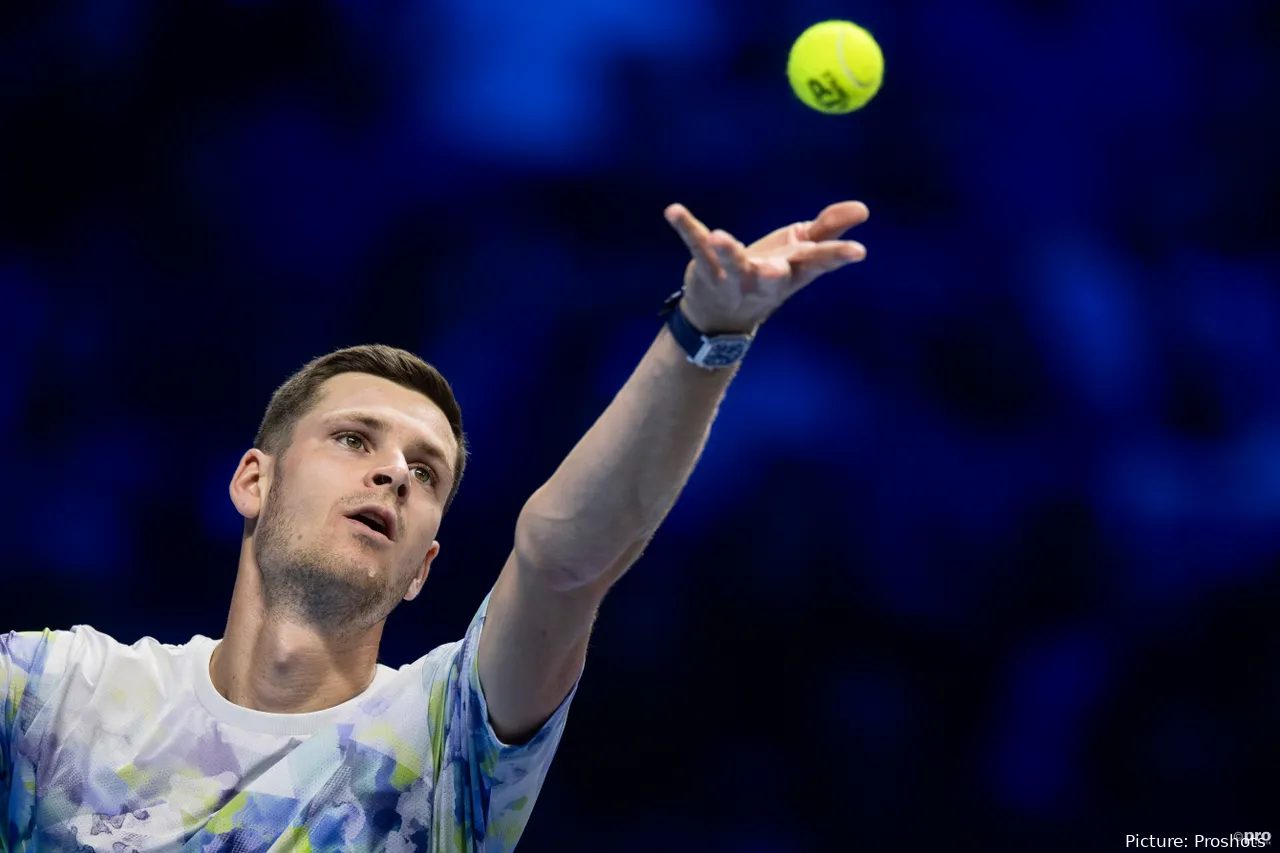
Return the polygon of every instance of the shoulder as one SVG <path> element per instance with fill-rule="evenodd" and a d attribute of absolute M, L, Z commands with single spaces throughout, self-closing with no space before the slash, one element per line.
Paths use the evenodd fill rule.
<path fill-rule="evenodd" d="M 71 671 L 89 683 L 95 683 L 106 674 L 129 670 L 148 672 L 162 680 L 179 676 L 179 670 L 189 667 L 190 661 L 206 653 L 214 641 L 198 635 L 183 644 L 166 644 L 148 636 L 127 645 L 108 634 L 88 625 L 80 624 L 67 629 L 34 631 L 16 631 L 0 635 L 0 655 L 10 670 L 23 672 L 29 680 L 41 679 L 47 681 L 59 680 Z"/>
<path fill-rule="evenodd" d="M 472 616 L 461 638 L 444 642 L 434 647 L 413 661 L 393 671 L 403 674 L 411 671 L 419 675 L 427 685 L 457 682 L 465 671 L 464 664 L 468 662 L 474 664 L 474 653 L 487 611 L 489 599 L 487 594 Z"/>
<path fill-rule="evenodd" d="M 13 631 L 0 635 L 0 656 L 9 670 L 23 672 L 30 678 L 62 671 L 84 658 L 99 655 L 115 640 L 87 625 L 78 625 L 68 629 L 47 629 L 36 631 Z"/>

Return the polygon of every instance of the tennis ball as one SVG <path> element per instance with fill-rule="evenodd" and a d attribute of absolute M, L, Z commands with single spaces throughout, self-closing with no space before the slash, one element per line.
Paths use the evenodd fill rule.
<path fill-rule="evenodd" d="M 859 109 L 871 100 L 881 86 L 884 62 L 880 47 L 868 31 L 851 22 L 842 20 L 828 20 L 810 26 L 794 42 L 788 58 L 787 72 L 792 88 L 801 101 L 813 109 L 830 114 L 843 114 Z"/>

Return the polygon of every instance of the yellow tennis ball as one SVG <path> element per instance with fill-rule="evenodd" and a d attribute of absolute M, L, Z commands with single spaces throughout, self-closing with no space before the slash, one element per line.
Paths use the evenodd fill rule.
<path fill-rule="evenodd" d="M 792 88 L 801 101 L 813 109 L 830 114 L 843 114 L 859 109 L 872 99 L 881 86 L 884 64 L 881 49 L 869 32 L 852 22 L 841 20 L 829 20 L 812 25 L 799 36 L 790 50 L 787 71 Z"/>

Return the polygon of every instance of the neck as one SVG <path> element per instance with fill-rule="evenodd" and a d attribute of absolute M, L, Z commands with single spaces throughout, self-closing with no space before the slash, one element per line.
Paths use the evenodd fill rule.
<path fill-rule="evenodd" d="M 210 674 L 214 687 L 227 701 L 254 710 L 275 713 L 303 713 L 331 708 L 362 693 L 374 679 L 383 624 L 382 620 L 359 635 L 335 637 L 283 615 L 268 612 L 262 592 L 261 576 L 251 554 L 242 554 L 225 633 L 210 662 Z"/>

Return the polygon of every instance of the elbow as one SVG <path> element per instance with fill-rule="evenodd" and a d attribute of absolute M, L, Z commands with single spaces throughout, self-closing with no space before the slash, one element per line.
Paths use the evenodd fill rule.
<path fill-rule="evenodd" d="M 515 532 L 514 555 L 522 570 L 530 573 L 548 587 L 560 592 L 568 592 L 592 585 L 611 572 L 618 563 L 634 550 L 633 537 L 611 535 L 582 515 L 554 513 L 536 494 L 525 505 L 518 518 Z"/>

